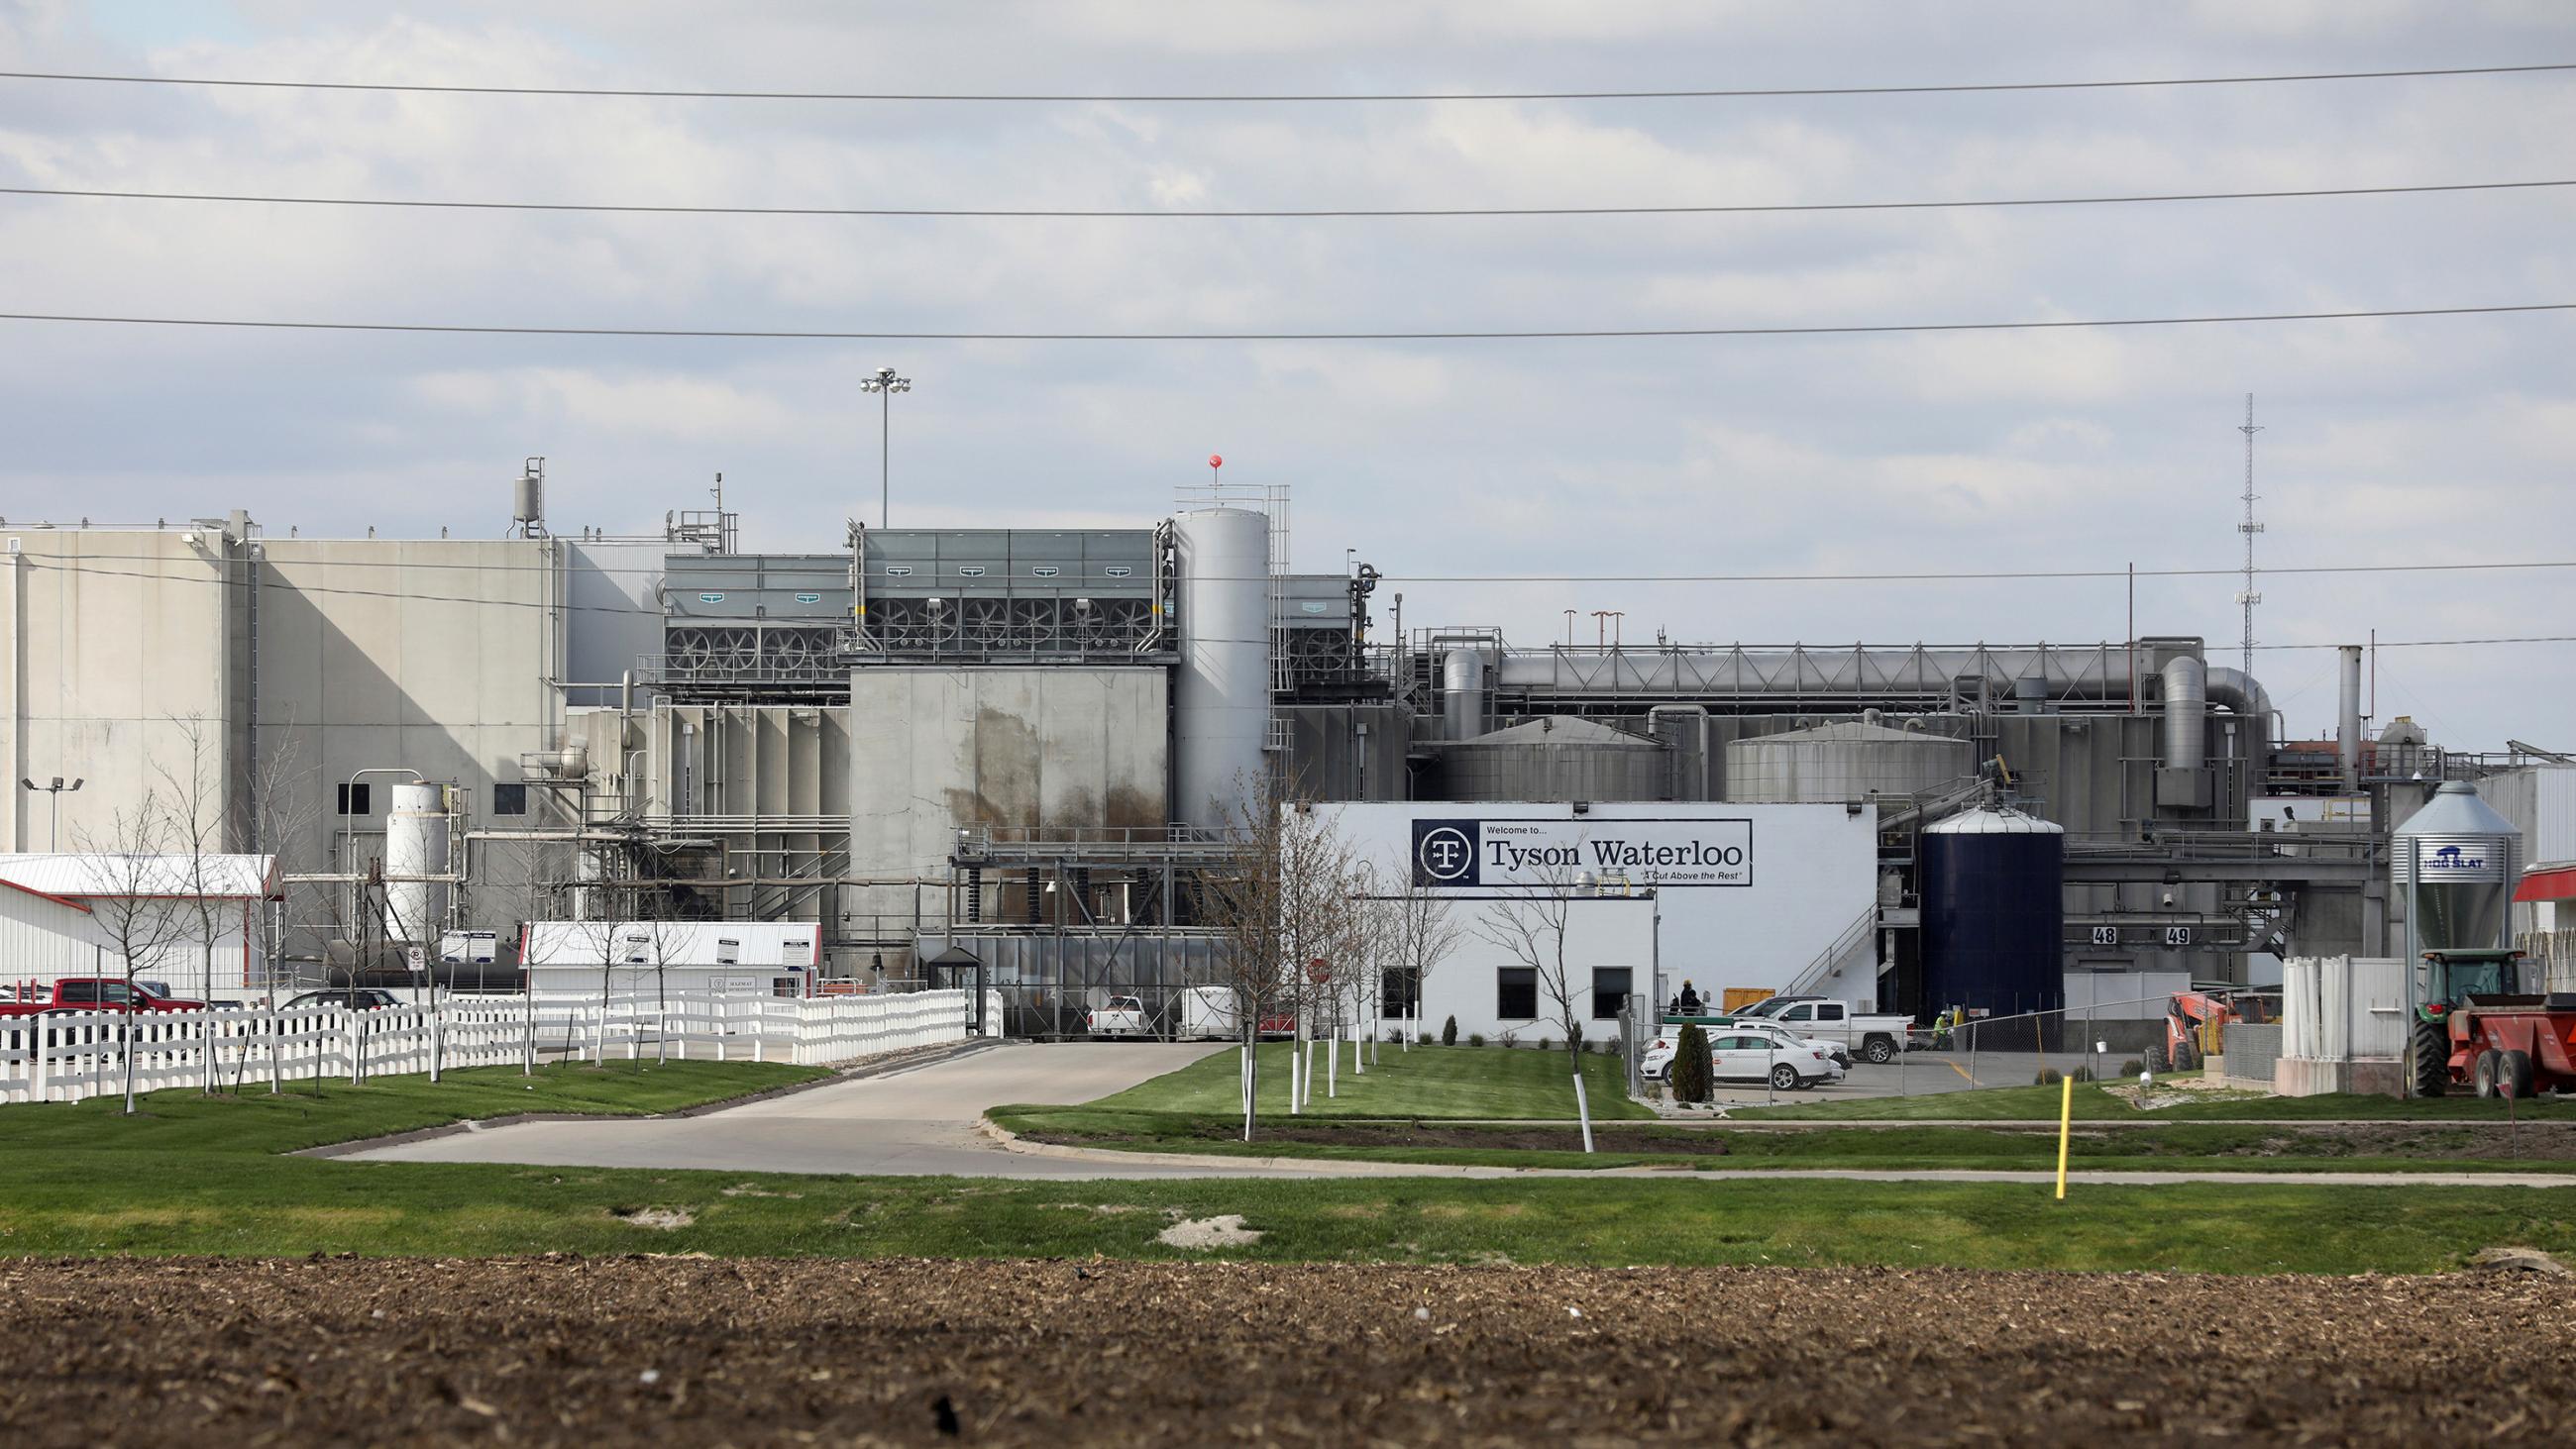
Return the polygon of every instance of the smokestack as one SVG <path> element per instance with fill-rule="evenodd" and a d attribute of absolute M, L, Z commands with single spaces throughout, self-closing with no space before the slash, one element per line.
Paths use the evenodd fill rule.
<path fill-rule="evenodd" d="M 2363 647 L 2356 645 L 2341 646 L 2338 724 L 2338 763 L 2343 789 L 2349 794 L 2360 790 L 2361 702 Z"/>

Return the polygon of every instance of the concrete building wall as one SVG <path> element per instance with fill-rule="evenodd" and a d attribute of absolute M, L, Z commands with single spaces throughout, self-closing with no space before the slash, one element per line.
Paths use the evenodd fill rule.
<path fill-rule="evenodd" d="M 228 811 L 246 737 L 234 712 L 243 603 L 240 563 L 218 530 L 178 530 L 33 529 L 0 527 L 0 679 L 8 696 L 0 712 L 0 760 L 6 760 L 9 805 L 0 819 L 0 845 L 11 851 L 50 850 L 55 802 L 17 787 L 20 778 L 84 780 L 81 790 L 60 795 L 60 849 L 112 844 L 118 818 L 160 784 L 159 769 L 187 772 L 186 724 L 191 717 L 207 722 L 207 745 L 227 767 L 211 771 L 219 803 Z"/>
<path fill-rule="evenodd" d="M 469 820 L 494 823 L 494 784 L 521 782 L 520 755 L 554 747 L 561 717 L 554 681 L 566 651 L 559 543 L 551 540 L 266 540 L 261 543 L 256 651 L 259 754 L 267 767 L 291 779 L 307 803 L 299 839 L 277 842 L 289 870 L 342 869 L 353 837 L 356 865 L 380 854 L 393 776 L 372 775 L 368 813 L 350 818 L 336 813 L 337 786 L 358 770 L 399 767 L 463 786 Z"/>

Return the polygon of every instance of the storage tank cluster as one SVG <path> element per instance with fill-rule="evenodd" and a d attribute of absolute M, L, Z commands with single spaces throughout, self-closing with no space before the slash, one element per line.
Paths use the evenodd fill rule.
<path fill-rule="evenodd" d="M 1957 1006 L 1996 1017 L 2060 1009 L 2065 1001 L 2062 963 L 2064 830 L 2056 824 L 2007 806 L 1966 811 L 1926 827 L 1921 835 L 1922 997 L 1927 1014 Z"/>

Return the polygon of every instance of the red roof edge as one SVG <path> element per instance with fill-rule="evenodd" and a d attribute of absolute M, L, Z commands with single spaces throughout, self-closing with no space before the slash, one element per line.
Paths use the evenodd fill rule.
<path fill-rule="evenodd" d="M 2534 903 L 2576 899 L 2576 864 L 2527 869 L 2512 898 L 2517 902 Z"/>
<path fill-rule="evenodd" d="M 92 908 L 76 900 L 21 885 L 0 877 L 0 885 L 45 900 L 69 907 L 85 914 L 94 914 Z"/>

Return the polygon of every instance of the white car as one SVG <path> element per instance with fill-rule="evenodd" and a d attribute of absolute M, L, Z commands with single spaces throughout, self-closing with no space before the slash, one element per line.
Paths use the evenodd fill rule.
<path fill-rule="evenodd" d="M 1732 1025 L 1703 1028 L 1711 1043 L 1712 1075 L 1715 1080 L 1770 1080 L 1777 1089 L 1788 1090 L 1841 1081 L 1844 1075 L 1831 1043 L 1800 1038 L 1783 1028 L 1759 1021 L 1740 1021 Z M 1676 1032 L 1654 1038 L 1639 1060 L 1640 1074 L 1651 1081 L 1665 1078 L 1677 1046 Z"/>
<path fill-rule="evenodd" d="M 1140 998 L 1132 995 L 1114 995 L 1107 998 L 1102 1006 L 1085 1014 L 1085 1028 L 1094 1037 L 1146 1037 L 1154 1035 L 1151 1018 Z"/>

